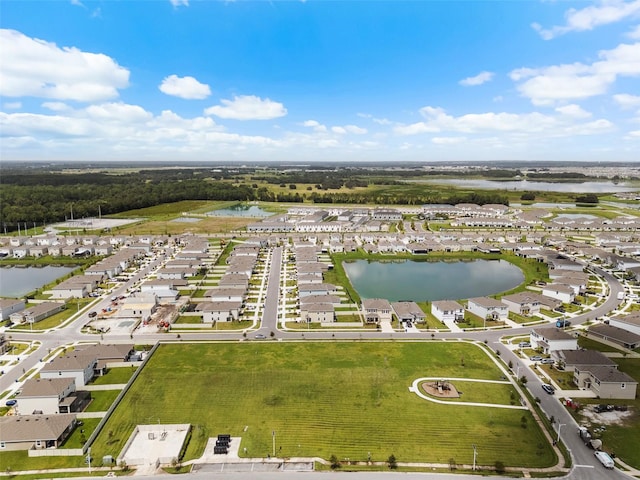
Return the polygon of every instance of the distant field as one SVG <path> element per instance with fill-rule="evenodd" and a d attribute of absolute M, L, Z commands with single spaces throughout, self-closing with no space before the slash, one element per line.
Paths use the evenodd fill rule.
<path fill-rule="evenodd" d="M 438 404 L 421 399 L 407 389 L 416 378 L 426 376 L 459 377 L 498 380 L 502 375 L 482 348 L 471 344 L 450 342 L 394 343 L 280 343 L 265 341 L 230 344 L 196 344 L 162 345 L 153 356 L 112 416 L 91 449 L 98 459 L 107 454 L 117 456 L 135 425 L 141 423 L 192 423 L 195 427 L 185 459 L 200 457 L 208 437 L 223 433 L 242 437 L 241 450 L 247 447 L 247 456 L 262 457 L 272 453 L 272 433 L 276 431 L 277 456 L 321 456 L 366 460 L 369 451 L 373 460 L 384 461 L 392 452 L 400 461 L 449 462 L 453 457 L 457 463 L 472 463 L 472 444 L 477 444 L 480 454 L 479 461 L 489 466 L 500 460 L 506 465 L 537 467 L 553 465 L 556 457 L 528 411 Z M 107 445 L 109 431 L 113 432 L 111 443 Z M 523 415 L 526 419 L 526 428 L 521 427 Z"/>

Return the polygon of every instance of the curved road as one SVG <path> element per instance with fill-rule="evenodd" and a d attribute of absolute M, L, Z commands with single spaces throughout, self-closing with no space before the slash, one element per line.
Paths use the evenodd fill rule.
<path fill-rule="evenodd" d="M 548 395 L 543 391 L 537 375 L 517 356 L 499 340 L 505 335 L 529 334 L 531 327 L 523 327 L 496 331 L 466 332 L 462 334 L 446 333 L 435 333 L 435 339 L 467 339 L 486 342 L 493 350 L 499 351 L 504 362 L 520 366 L 519 375 L 527 375 L 528 380 L 527 387 L 534 397 L 540 397 L 540 406 L 548 417 L 552 416 L 557 420 L 555 425 L 562 424 L 560 437 L 571 453 L 573 468 L 565 478 L 573 480 L 626 479 L 631 478 L 620 470 L 606 471 L 593 456 L 593 451 L 587 448 L 577 435 L 577 424 L 566 410 L 554 396 Z M 353 332 L 332 332 L 330 338 L 328 332 L 317 331 L 293 332 L 278 330 L 278 306 L 283 248 L 277 247 L 270 251 L 266 264 L 270 270 L 261 327 L 252 333 L 264 335 L 268 339 L 272 332 L 275 340 L 325 340 L 329 338 L 341 340 L 377 340 L 400 339 L 428 341 L 424 332 L 414 333 L 401 332 L 383 333 L 375 331 Z M 13 341 L 38 341 L 42 344 L 33 354 L 21 359 L 21 363 L 0 378 L 0 391 L 12 388 L 22 375 L 22 370 L 28 371 L 33 368 L 53 349 L 79 341 L 97 341 L 95 336 L 81 333 L 81 329 L 88 321 L 87 313 L 83 312 L 73 321 L 61 328 L 48 331 L 44 333 L 8 332 Z M 622 284 L 614 276 L 598 267 L 589 267 L 605 279 L 609 287 L 609 296 L 599 307 L 571 319 L 574 326 L 607 314 L 621 303 L 617 298 L 618 292 L 624 291 Z M 108 305 L 111 297 L 121 295 L 152 271 L 162 265 L 160 260 L 156 260 L 91 308 L 96 310 Z M 147 344 L 172 339 L 166 334 L 109 335 L 109 343 L 128 343 L 134 341 Z M 240 341 L 244 339 L 241 333 L 181 333 L 181 341 L 214 340 L 231 340 Z M 216 478 L 241 479 L 255 478 L 254 474 L 216 474 Z M 310 478 L 321 474 L 323 479 L 332 473 L 313 474 L 288 472 L 289 478 Z M 439 479 L 468 479 L 467 475 L 436 474 Z M 392 474 L 379 474 L 367 473 L 368 478 L 385 478 Z M 411 474 L 416 478 L 435 478 L 432 474 Z M 261 478 L 280 478 L 280 474 L 261 474 Z M 347 478 L 353 475 L 342 471 L 339 478 Z M 192 474 L 192 476 L 204 478 L 203 474 Z M 498 476 L 485 478 L 504 478 Z"/>

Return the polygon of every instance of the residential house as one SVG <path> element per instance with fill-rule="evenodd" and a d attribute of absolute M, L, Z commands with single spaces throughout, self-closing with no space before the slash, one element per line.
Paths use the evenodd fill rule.
<path fill-rule="evenodd" d="M 10 319 L 14 324 L 23 323 L 36 323 L 57 313 L 65 309 L 65 304 L 56 302 L 44 302 L 35 305 L 24 310 L 11 314 Z"/>
<path fill-rule="evenodd" d="M 121 344 L 81 344 L 76 347 L 76 352 L 81 355 L 95 356 L 97 362 L 94 371 L 94 376 L 100 376 L 105 374 L 108 368 L 115 366 L 121 366 L 123 363 L 130 362 L 135 355 L 135 349 L 133 344 L 123 343 Z"/>
<path fill-rule="evenodd" d="M 0 320 L 3 321 L 9 319 L 12 314 L 20 312 L 25 309 L 25 301 L 21 299 L 0 299 Z"/>
<path fill-rule="evenodd" d="M 601 339 L 612 342 L 632 350 L 638 348 L 640 345 L 640 336 L 627 330 L 610 325 L 601 324 L 589 327 L 588 332 L 589 334 Z"/>
<path fill-rule="evenodd" d="M 456 301 L 448 300 L 441 300 L 437 301 L 433 301 L 431 305 L 431 313 L 439 320 L 444 323 L 451 322 L 458 322 L 464 320 L 464 307 Z"/>
<path fill-rule="evenodd" d="M 505 321 L 508 317 L 508 310 L 507 305 L 498 300 L 488 297 L 477 297 L 468 299 L 467 308 L 468 311 L 484 319 L 489 319 L 495 321 Z"/>
<path fill-rule="evenodd" d="M 157 310 L 158 304 L 156 295 L 152 293 L 146 294 L 141 294 L 141 293 L 135 296 L 131 296 L 124 299 L 121 304 L 118 313 L 118 317 L 128 317 L 141 318 L 143 322 L 145 321 L 149 321 L 152 315 Z"/>
<path fill-rule="evenodd" d="M 299 285 L 298 289 L 299 297 L 303 297 L 313 295 L 334 295 L 337 293 L 337 289 L 335 285 L 323 283 L 310 283 L 308 284 Z"/>
<path fill-rule="evenodd" d="M 534 316 L 539 314 L 540 310 L 540 304 L 538 300 L 527 291 L 524 291 L 509 295 L 506 295 L 501 298 L 501 302 L 506 305 L 508 310 L 518 315 L 527 316 Z"/>
<path fill-rule="evenodd" d="M 635 399 L 638 382 L 626 373 L 620 371 L 616 368 L 601 366 L 588 366 L 581 370 L 577 368 L 574 371 L 574 381 L 579 387 L 592 390 L 600 399 Z"/>
<path fill-rule="evenodd" d="M 82 411 L 86 407 L 90 401 L 91 397 L 89 392 L 76 392 L 75 379 L 68 377 L 52 378 L 29 379 L 25 381 L 19 394 L 16 398 L 18 410 L 21 414 L 49 414 L 70 413 Z"/>
<path fill-rule="evenodd" d="M 203 323 L 226 322 L 239 320 L 240 311 L 242 307 L 242 302 L 234 301 L 216 301 L 214 302 L 204 302 L 197 304 L 196 311 L 202 312 L 203 318 Z"/>
<path fill-rule="evenodd" d="M 382 321 L 392 321 L 392 307 L 388 300 L 379 298 L 375 298 L 371 299 L 362 299 L 362 308 L 365 314 L 366 323 L 378 323 Z"/>
<path fill-rule="evenodd" d="M 209 290 L 205 292 L 205 297 L 212 302 L 243 302 L 245 298 L 246 294 L 246 290 L 242 288 L 215 288 Z"/>
<path fill-rule="evenodd" d="M 76 424 L 76 414 L 58 414 L 56 415 L 28 415 L 0 416 L 0 451 L 9 451 L 54 448 L 59 447 L 68 437 L 72 432 Z"/>
<path fill-rule="evenodd" d="M 335 310 L 333 304 L 329 303 L 307 303 L 300 306 L 300 316 L 303 322 L 314 323 L 331 323 L 336 321 L 335 314 Z M 328 295 L 324 295 L 324 297 L 328 297 Z"/>
<path fill-rule="evenodd" d="M 610 318 L 609 323 L 610 326 L 617 327 L 637 335 L 640 335 L 640 312 L 636 311 L 627 315 L 621 315 L 615 316 Z"/>
<path fill-rule="evenodd" d="M 85 354 L 79 352 L 68 355 L 60 356 L 45 365 L 40 372 L 40 377 L 44 379 L 69 377 L 74 379 L 76 388 L 84 387 L 93 377 L 97 364 L 97 359 L 95 355 Z"/>
<path fill-rule="evenodd" d="M 551 357 L 557 362 L 558 366 L 565 370 L 565 371 L 572 372 L 576 369 L 583 370 L 589 367 L 600 367 L 617 368 L 617 364 L 612 360 L 601 352 L 594 350 L 556 350 L 551 353 Z"/>
<path fill-rule="evenodd" d="M 563 302 L 564 303 L 570 303 L 575 300 L 575 292 L 573 288 L 567 285 L 561 284 L 551 283 L 553 284 L 548 284 L 542 288 L 542 294 L 551 298 L 554 298 Z"/>
<path fill-rule="evenodd" d="M 555 327 L 537 327 L 532 329 L 530 335 L 530 341 L 532 349 L 541 349 L 545 354 L 549 354 L 554 351 L 559 350 L 578 350 L 577 338 L 563 330 Z"/>
<path fill-rule="evenodd" d="M 418 304 L 412 301 L 406 301 L 404 302 L 393 302 L 391 305 L 393 311 L 400 322 L 405 322 L 422 323 L 426 320 L 426 315 L 422 309 L 418 305 Z"/>

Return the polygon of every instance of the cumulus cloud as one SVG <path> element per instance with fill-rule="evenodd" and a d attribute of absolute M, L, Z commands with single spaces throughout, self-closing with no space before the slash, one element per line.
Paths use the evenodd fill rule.
<path fill-rule="evenodd" d="M 590 64 L 577 63 L 557 65 L 539 68 L 522 68 L 513 70 L 510 74 L 511 79 L 520 83 L 517 88 L 522 95 L 529 98 L 535 105 L 548 105 L 558 101 L 582 99 L 604 94 L 619 76 L 640 76 L 640 43 L 634 44 L 621 44 L 611 50 L 603 50 L 598 53 L 600 60 Z"/>
<path fill-rule="evenodd" d="M 0 71 L 0 95 L 11 97 L 31 96 L 35 97 L 88 102 L 101 101 L 118 97 L 118 89 L 126 88 L 129 83 L 129 71 L 119 65 L 107 55 L 84 52 L 74 47 L 58 47 L 56 44 L 29 37 L 15 30 L 0 29 L 0 42 L 4 46 L 0 50 L 0 63 L 3 67 Z"/>
<path fill-rule="evenodd" d="M 63 102 L 42 102 L 42 107 L 52 111 L 60 112 L 63 111 L 68 111 L 72 109 L 71 107 Z"/>
<path fill-rule="evenodd" d="M 564 105 L 566 106 L 557 107 L 555 110 L 560 113 L 567 116 L 575 118 L 588 118 L 592 116 L 591 113 L 583 109 L 578 105 L 574 104 Z"/>
<path fill-rule="evenodd" d="M 367 134 L 367 129 L 359 127 L 355 125 L 346 125 L 344 126 L 333 126 L 331 130 L 335 133 L 342 135 L 349 133 L 358 135 Z"/>
<path fill-rule="evenodd" d="M 631 108 L 640 107 L 640 96 L 627 94 L 617 94 L 613 96 L 614 101 L 619 105 L 624 108 Z"/>
<path fill-rule="evenodd" d="M 317 132 L 326 132 L 328 128 L 324 125 L 315 120 L 308 120 L 302 123 L 302 125 L 306 127 L 312 128 Z"/>
<path fill-rule="evenodd" d="M 170 75 L 163 80 L 159 87 L 160 91 L 168 95 L 186 99 L 203 99 L 208 97 L 211 93 L 209 85 L 201 83 L 192 76 L 179 77 L 176 75 Z"/>
<path fill-rule="evenodd" d="M 272 101 L 268 98 L 262 99 L 256 96 L 251 95 L 249 96 L 234 96 L 233 100 L 221 99 L 221 105 L 211 106 L 205 110 L 205 115 L 212 115 L 227 119 L 244 120 L 267 120 L 282 117 L 287 114 L 287 110 L 282 103 Z"/>
<path fill-rule="evenodd" d="M 452 145 L 456 144 L 463 143 L 466 141 L 466 137 L 435 137 L 431 139 L 431 142 L 437 145 Z"/>
<path fill-rule="evenodd" d="M 460 81 L 459 84 L 463 86 L 476 86 L 481 85 L 487 82 L 492 80 L 495 74 L 492 72 L 484 71 L 473 77 L 468 77 Z"/>
<path fill-rule="evenodd" d="M 543 39 L 549 40 L 561 35 L 571 32 L 578 32 L 591 30 L 599 26 L 614 23 L 640 14 L 640 0 L 635 0 L 627 2 L 620 0 L 600 0 L 597 5 L 593 5 L 580 9 L 571 8 L 565 12 L 565 18 L 566 22 L 564 25 L 556 26 L 546 29 L 537 23 L 531 24 L 532 28 L 538 32 Z"/>
<path fill-rule="evenodd" d="M 441 108 L 429 106 L 424 107 L 419 111 L 426 120 L 408 125 L 397 125 L 394 129 L 395 133 L 403 136 L 430 133 L 452 132 L 470 134 L 485 134 L 489 133 L 512 134 L 522 136 L 536 135 L 555 136 L 586 135 L 611 130 L 614 126 L 609 120 L 601 119 L 586 123 L 576 123 L 581 118 L 588 114 L 577 105 L 565 109 L 560 116 L 547 115 L 537 112 L 519 114 L 504 112 L 469 113 L 457 117 L 448 114 Z M 439 135 L 437 138 L 450 138 Z"/>

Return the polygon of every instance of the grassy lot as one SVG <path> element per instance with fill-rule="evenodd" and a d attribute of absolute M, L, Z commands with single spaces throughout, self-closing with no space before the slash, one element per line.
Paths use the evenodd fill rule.
<path fill-rule="evenodd" d="M 590 405 L 602 403 L 617 405 L 624 405 L 628 406 L 632 416 L 627 417 L 622 425 L 608 424 L 605 431 L 601 435 L 605 451 L 613 452 L 626 463 L 636 468 L 640 468 L 640 435 L 637 434 L 640 430 L 640 398 L 630 400 L 618 400 L 580 399 L 582 405 Z M 619 365 L 619 369 L 633 377 L 633 378 L 640 381 L 640 359 L 628 359 L 616 358 L 615 361 Z M 578 418 L 580 422 L 580 413 L 578 413 Z"/>
<path fill-rule="evenodd" d="M 87 406 L 86 411 L 91 412 L 102 412 L 107 411 L 114 401 L 120 392 L 120 390 L 106 390 L 102 391 L 91 391 L 92 400 L 88 407 Z"/>
<path fill-rule="evenodd" d="M 136 424 L 145 423 L 152 411 L 163 423 L 188 422 L 196 426 L 185 459 L 200 456 L 208 437 L 224 432 L 243 437 L 242 444 L 249 456 L 265 456 L 271 452 L 272 432 L 277 431 L 278 454 L 286 457 L 295 455 L 365 459 L 369 451 L 373 460 L 384 460 L 392 453 L 402 452 L 402 461 L 448 462 L 453 456 L 459 463 L 472 461 L 471 443 L 478 444 L 488 465 L 500 460 L 507 465 L 545 466 L 555 462 L 554 454 L 527 411 L 443 405 L 428 402 L 409 392 L 407 387 L 419 376 L 465 377 L 498 380 L 501 374 L 481 348 L 469 344 L 448 342 L 396 343 L 343 342 L 280 344 L 273 342 L 246 342 L 235 344 L 197 344 L 163 345 L 157 350 L 92 447 L 97 459 L 106 454 L 117 455 Z M 523 414 L 527 419 L 528 428 L 520 426 Z M 107 431 L 113 431 L 112 443 L 108 444 Z"/>
<path fill-rule="evenodd" d="M 578 336 L 578 347 L 591 350 L 596 350 L 602 352 L 619 352 L 624 349 L 618 349 L 612 346 L 604 344 L 590 337 L 586 337 L 582 334 Z"/>
<path fill-rule="evenodd" d="M 85 298 L 71 301 L 67 304 L 65 309 L 51 316 L 33 324 L 33 330 L 44 330 L 56 327 L 63 323 L 71 317 L 76 314 L 87 305 L 96 300 L 93 298 Z M 12 327 L 12 329 L 19 330 L 31 330 L 31 323 L 24 323 Z"/>
<path fill-rule="evenodd" d="M 101 418 L 88 418 L 81 420 L 84 425 L 78 425 L 64 443 L 61 448 L 72 449 L 81 448 L 100 422 Z"/>
<path fill-rule="evenodd" d="M 135 371 L 137 367 L 132 366 L 130 367 L 120 367 L 110 368 L 106 374 L 102 376 L 96 377 L 91 385 L 97 385 L 123 384 L 127 383 Z"/>

